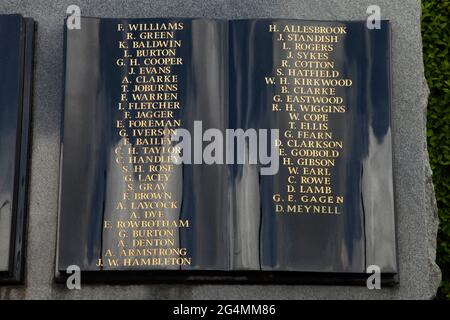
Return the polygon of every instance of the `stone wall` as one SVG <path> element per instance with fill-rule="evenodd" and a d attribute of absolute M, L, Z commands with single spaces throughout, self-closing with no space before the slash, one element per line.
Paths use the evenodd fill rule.
<path fill-rule="evenodd" d="M 420 28 L 420 0 L 388 1 L 368 0 L 300 0 L 278 1 L 260 0 L 198 1 L 184 0 L 146 1 L 30 0 L 13 1 L 1 0 L 0 13 L 20 13 L 34 18 L 38 25 L 35 59 L 33 119 L 32 130 L 32 149 L 28 236 L 25 286 L 0 286 L 0 299 L 71 299 L 75 298 L 200 299 L 222 298 L 243 299 L 259 298 L 294 299 L 330 299 L 334 298 L 353 299 L 429 299 L 435 295 L 440 279 L 440 272 L 435 263 L 435 255 L 437 224 L 437 213 L 428 161 L 425 132 L 428 89 L 424 77 Z M 79 4 L 83 15 L 103 17 L 163 17 L 167 16 L 225 18 L 283 18 L 333 20 L 366 20 L 366 7 L 373 4 L 380 5 L 382 18 L 392 20 L 392 74 L 393 84 L 392 119 L 394 146 L 394 173 L 400 282 L 398 286 L 376 290 L 346 286 L 334 287 L 326 286 L 272 285 L 263 287 L 259 285 L 193 285 L 177 284 L 109 285 L 103 284 L 83 285 L 82 290 L 70 291 L 63 285 L 54 283 L 56 239 L 60 138 L 62 107 L 63 18 L 69 4 Z"/>

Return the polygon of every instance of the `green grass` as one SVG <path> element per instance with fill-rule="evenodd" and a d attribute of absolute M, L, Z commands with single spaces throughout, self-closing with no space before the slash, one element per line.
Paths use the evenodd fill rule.
<path fill-rule="evenodd" d="M 422 31 L 425 74 L 430 90 L 430 95 L 428 103 L 427 126 L 427 135 L 431 166 L 433 171 L 433 179 L 439 211 L 440 224 L 438 237 L 437 262 L 443 272 L 443 279 L 438 294 L 439 299 L 450 299 L 450 70 L 449 47 L 450 37 L 449 33 L 450 27 L 450 0 L 422 0 Z"/>

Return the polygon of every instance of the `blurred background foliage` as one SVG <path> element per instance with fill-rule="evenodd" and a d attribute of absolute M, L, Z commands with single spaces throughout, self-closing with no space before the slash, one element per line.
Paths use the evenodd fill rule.
<path fill-rule="evenodd" d="M 449 34 L 450 26 L 450 0 L 422 0 L 422 31 L 425 74 L 430 91 L 428 103 L 427 124 L 427 136 L 431 167 L 433 171 L 433 180 L 439 212 L 440 224 L 439 228 L 437 254 L 437 262 L 443 272 L 443 278 L 437 298 L 450 300 L 450 69 L 449 48 L 450 38 Z"/>

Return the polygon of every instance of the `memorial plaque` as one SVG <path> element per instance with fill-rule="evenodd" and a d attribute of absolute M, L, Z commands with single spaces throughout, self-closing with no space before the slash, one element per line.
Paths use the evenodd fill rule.
<path fill-rule="evenodd" d="M 86 280 L 113 280 L 278 282 L 361 283 L 369 266 L 378 266 L 385 282 L 395 282 L 397 275 L 390 116 L 390 24 L 383 20 L 379 29 L 368 30 L 365 21 L 336 22 L 271 19 L 242 20 L 176 19 L 115 19 L 81 18 L 81 29 L 65 30 L 65 70 L 64 123 L 61 145 L 61 165 L 57 267 L 57 279 L 63 279 L 69 266 L 79 266 Z"/>
<path fill-rule="evenodd" d="M 23 279 L 27 201 L 27 180 L 31 98 L 32 62 L 34 23 L 32 19 L 23 17 L 19 15 L 0 15 L 0 66 L 1 70 L 0 89 L 0 283 L 6 283 L 21 282 Z"/>

